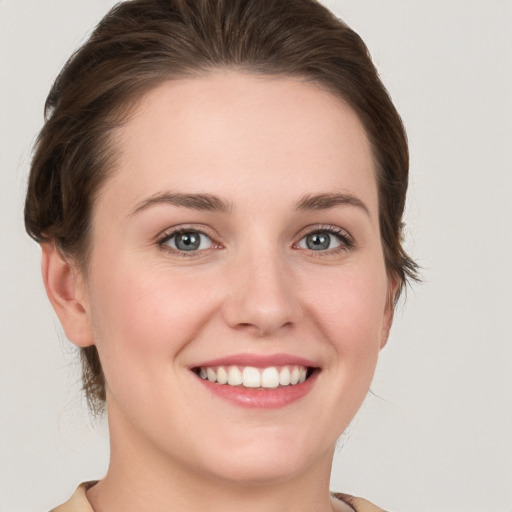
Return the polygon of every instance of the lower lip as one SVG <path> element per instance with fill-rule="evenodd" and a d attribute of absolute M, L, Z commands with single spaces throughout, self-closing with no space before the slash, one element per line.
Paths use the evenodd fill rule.
<path fill-rule="evenodd" d="M 307 380 L 302 383 L 273 389 L 251 388 L 247 388 L 240 386 L 232 386 L 225 384 L 219 384 L 204 380 L 197 376 L 197 379 L 213 394 L 223 399 L 231 402 L 241 407 L 251 408 L 274 409 L 284 407 L 302 398 L 310 392 L 316 380 L 318 372 L 316 370 Z"/>

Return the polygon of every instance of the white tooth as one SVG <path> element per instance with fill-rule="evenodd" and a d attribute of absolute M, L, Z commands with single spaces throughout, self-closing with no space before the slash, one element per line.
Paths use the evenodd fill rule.
<path fill-rule="evenodd" d="M 219 367 L 217 371 L 217 382 L 220 384 L 226 384 L 228 381 L 228 374 L 224 368 L 225 367 Z"/>
<path fill-rule="evenodd" d="M 207 368 L 207 377 L 210 382 L 216 382 L 217 378 L 216 373 L 212 368 Z"/>
<path fill-rule="evenodd" d="M 206 368 L 201 367 L 199 372 L 199 376 L 203 379 L 206 379 L 207 377 L 207 373 L 205 369 Z"/>
<path fill-rule="evenodd" d="M 227 381 L 229 385 L 236 386 L 242 384 L 242 374 L 240 370 L 235 366 L 230 366 L 228 370 L 228 381 Z"/>
<path fill-rule="evenodd" d="M 293 385 L 297 384 L 299 381 L 299 368 L 296 366 L 294 366 L 292 371 L 291 374 L 290 383 Z"/>
<path fill-rule="evenodd" d="M 306 379 L 307 374 L 307 370 L 305 368 L 301 367 L 299 371 L 299 382 L 301 383 L 305 381 Z"/>
<path fill-rule="evenodd" d="M 261 378 L 260 373 L 258 369 L 253 367 L 245 367 L 242 374 L 243 384 L 244 387 L 259 388 L 261 384 Z"/>
<path fill-rule="evenodd" d="M 281 370 L 279 374 L 279 381 L 280 385 L 285 386 L 289 385 L 290 383 L 291 376 L 290 371 L 288 366 L 284 366 Z"/>
<path fill-rule="evenodd" d="M 261 375 L 261 387 L 266 388 L 277 388 L 280 382 L 279 379 L 279 373 L 275 367 L 270 367 L 264 369 Z"/>

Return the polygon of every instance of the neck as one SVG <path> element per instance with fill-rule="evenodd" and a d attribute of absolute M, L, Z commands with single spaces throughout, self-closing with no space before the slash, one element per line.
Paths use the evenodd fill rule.
<path fill-rule="evenodd" d="M 223 512 L 227 510 L 241 512 L 309 512 L 332 512 L 333 506 L 329 492 L 329 484 L 333 449 L 308 465 L 307 469 L 284 477 L 266 481 L 245 479 L 235 481 L 199 471 L 183 462 L 161 453 L 148 442 L 139 440 L 133 435 L 115 435 L 111 428 L 111 461 L 106 477 L 86 492 L 87 496 L 95 512 L 110 512 L 117 509 L 126 512 L 168 512 L 172 510 L 183 512 Z M 345 510 L 339 503 L 339 510 Z M 124 425 L 123 434 L 128 430 Z"/>
<path fill-rule="evenodd" d="M 307 512 L 316 511 L 331 512 L 333 509 L 328 489 L 320 490 L 312 489 L 310 479 L 296 479 L 283 484 L 250 486 L 232 485 L 198 479 L 185 485 L 182 473 L 163 482 L 160 477 L 156 482 L 153 474 L 151 477 L 142 474 L 126 476 L 109 472 L 106 477 L 87 492 L 87 496 L 95 512 L 108 512 L 114 510 L 122 510 L 126 512 L 141 512 L 145 511 L 164 512 L 175 510 L 182 512 L 224 512 L 229 509 L 239 512 Z"/>

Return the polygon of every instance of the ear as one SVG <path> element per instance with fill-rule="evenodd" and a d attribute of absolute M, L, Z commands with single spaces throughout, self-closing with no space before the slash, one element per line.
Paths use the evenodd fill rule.
<path fill-rule="evenodd" d="M 381 336 L 381 340 L 380 349 L 384 348 L 387 342 L 391 328 L 393 320 L 394 315 L 395 299 L 397 291 L 398 291 L 399 281 L 397 277 L 390 276 L 388 279 L 388 292 L 383 318 L 383 322 Z"/>
<path fill-rule="evenodd" d="M 42 244 L 42 275 L 47 295 L 58 317 L 68 339 L 79 347 L 86 347 L 94 344 L 92 333 L 85 303 L 84 283 L 76 266 L 59 251 L 54 242 L 46 242 Z"/>

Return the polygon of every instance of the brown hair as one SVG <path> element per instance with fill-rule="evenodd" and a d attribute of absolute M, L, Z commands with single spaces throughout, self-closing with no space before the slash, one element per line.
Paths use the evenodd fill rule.
<path fill-rule="evenodd" d="M 388 273 L 398 281 L 397 299 L 408 278 L 417 279 L 416 265 L 406 254 L 401 244 L 403 212 L 408 181 L 408 151 L 406 135 L 400 118 L 380 80 L 364 43 L 354 31 L 314 0 L 132 0 L 116 5 L 101 21 L 85 44 L 72 55 L 55 81 L 45 104 L 46 121 L 36 143 L 25 206 L 25 222 L 27 233 L 38 242 L 53 241 L 62 252 L 73 258 L 83 272 L 87 272 L 90 216 L 95 197 L 112 168 L 116 154 L 109 133 L 124 120 L 130 105 L 146 91 L 161 81 L 206 73 L 211 70 L 225 68 L 268 75 L 296 76 L 311 80 L 341 98 L 355 110 L 366 130 L 374 152 L 379 195 L 379 212 L 383 251 Z M 81 349 L 84 388 L 91 410 L 99 412 L 105 400 L 105 382 L 96 346 Z"/>

